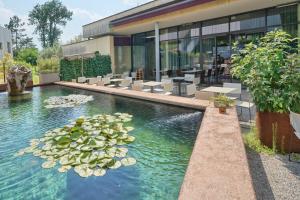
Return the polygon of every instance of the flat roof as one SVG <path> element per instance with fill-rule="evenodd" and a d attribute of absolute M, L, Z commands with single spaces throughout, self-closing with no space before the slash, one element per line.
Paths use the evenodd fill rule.
<path fill-rule="evenodd" d="M 105 17 L 101 19 L 97 20 L 87 24 L 83 25 L 83 27 L 96 23 L 102 21 L 107 20 L 111 18 L 111 20 L 115 20 L 119 19 L 123 17 L 127 17 L 144 11 L 149 11 L 153 9 L 155 9 L 159 7 L 171 4 L 182 1 L 183 0 L 153 0 L 151 1 L 140 5 L 123 11 L 110 16 Z"/>

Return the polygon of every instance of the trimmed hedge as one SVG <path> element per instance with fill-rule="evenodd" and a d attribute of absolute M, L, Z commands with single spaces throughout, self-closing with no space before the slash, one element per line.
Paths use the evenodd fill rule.
<path fill-rule="evenodd" d="M 87 58 L 83 59 L 83 76 L 88 77 L 92 77 L 103 76 L 107 74 L 112 72 L 111 65 L 111 59 L 109 55 L 100 55 L 99 52 L 95 52 L 95 56 L 91 58 Z M 82 65 L 82 61 L 81 59 L 77 59 L 73 60 L 62 59 L 60 62 L 60 72 L 61 80 L 64 81 L 70 81 L 73 79 L 77 79 L 77 78 L 82 76 L 81 71 Z"/>

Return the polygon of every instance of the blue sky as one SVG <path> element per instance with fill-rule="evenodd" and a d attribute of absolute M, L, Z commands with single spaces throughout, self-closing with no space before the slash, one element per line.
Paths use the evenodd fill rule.
<path fill-rule="evenodd" d="M 67 6 L 69 10 L 73 10 L 73 17 L 72 21 L 68 22 L 67 26 L 63 28 L 63 34 L 61 37 L 62 44 L 63 43 L 67 42 L 75 36 L 81 34 L 82 31 L 81 26 L 88 23 L 102 18 L 125 10 L 133 7 L 151 1 L 149 0 L 61 0 L 63 4 Z M 27 22 L 27 18 L 28 14 L 36 4 L 46 2 L 46 0 L 0 0 L 0 27 L 9 22 L 9 17 L 16 15 L 22 19 Z M 40 42 L 37 40 L 38 36 L 33 34 L 34 28 L 26 24 L 27 34 L 34 38 L 35 43 L 40 47 Z"/>

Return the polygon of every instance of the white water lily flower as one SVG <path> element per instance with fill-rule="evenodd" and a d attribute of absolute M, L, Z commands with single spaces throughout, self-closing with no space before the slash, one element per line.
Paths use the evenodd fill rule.
<path fill-rule="evenodd" d="M 42 168 L 47 168 L 45 169 L 52 168 L 56 165 L 56 162 L 54 161 L 47 161 L 42 164 Z"/>
<path fill-rule="evenodd" d="M 135 138 L 134 136 L 128 136 L 126 140 L 126 141 L 131 142 L 132 142 L 136 139 Z"/>
<path fill-rule="evenodd" d="M 128 132 L 132 131 L 133 130 L 135 129 L 132 127 L 125 127 Z"/>
<path fill-rule="evenodd" d="M 127 166 L 133 165 L 136 164 L 136 159 L 135 159 L 131 157 L 127 158 L 123 158 L 121 161 L 122 165 Z"/>
<path fill-rule="evenodd" d="M 17 156 L 21 156 L 25 154 L 25 151 L 24 150 L 20 150 L 14 155 Z"/>

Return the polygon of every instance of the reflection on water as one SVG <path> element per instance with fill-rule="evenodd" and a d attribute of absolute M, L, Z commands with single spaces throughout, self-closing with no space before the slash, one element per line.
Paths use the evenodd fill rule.
<path fill-rule="evenodd" d="M 0 92 L 0 199 L 70 199 L 74 200 L 113 199 L 131 200 L 140 199 L 177 199 L 180 188 L 193 146 L 202 116 L 202 112 L 186 109 L 108 95 L 56 86 L 50 86 L 41 88 L 34 88 L 32 100 L 20 103 L 7 101 L 7 95 Z M 131 134 L 136 137 L 136 141 L 129 145 L 129 154 L 137 159 L 137 165 L 111 170 L 103 177 L 97 177 L 81 178 L 72 170 L 65 174 L 60 173 L 55 169 L 45 170 L 40 167 L 42 160 L 30 155 L 14 158 L 15 152 L 27 146 L 30 139 L 41 137 L 45 131 L 68 124 L 71 120 L 83 115 L 91 115 L 103 113 L 111 114 L 116 112 L 127 112 L 133 115 L 132 125 L 136 128 Z M 51 96 L 67 95 L 69 94 L 78 94 L 93 95 L 95 100 L 79 107 L 67 108 L 45 109 L 43 101 Z"/>

